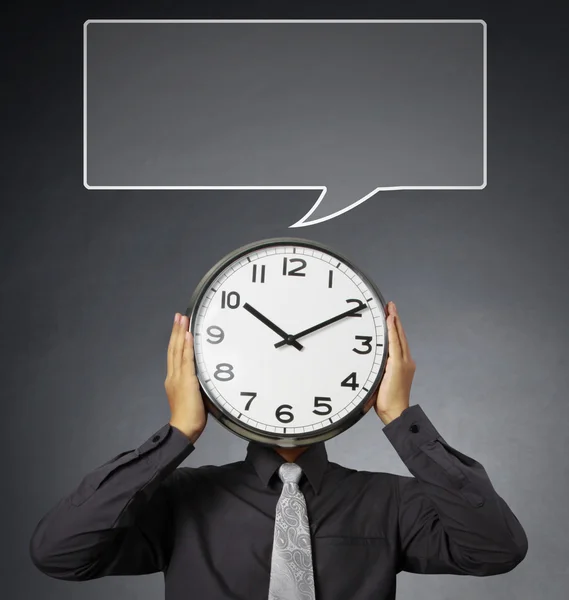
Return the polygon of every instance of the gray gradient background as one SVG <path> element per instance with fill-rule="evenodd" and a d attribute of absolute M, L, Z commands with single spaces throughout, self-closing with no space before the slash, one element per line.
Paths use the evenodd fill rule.
<path fill-rule="evenodd" d="M 554 7 L 542 6 L 546 19 L 518 5 L 513 13 L 491 11 L 482 2 L 454 9 L 454 3 L 435 3 L 427 15 L 421 3 L 407 2 L 405 10 L 379 12 L 366 2 L 350 13 L 317 2 L 309 9 L 276 2 L 273 12 L 248 9 L 175 10 L 175 2 L 158 9 L 142 1 L 136 10 L 102 3 L 73 6 L 10 18 L 4 51 L 6 104 L 2 147 L 3 180 L 1 229 L 2 495 L 1 596 L 47 600 L 150 599 L 163 597 L 162 576 L 118 577 L 80 583 L 53 581 L 35 570 L 28 556 L 28 540 L 38 520 L 59 498 L 73 489 L 85 473 L 121 451 L 138 445 L 169 419 L 164 389 L 165 353 L 174 312 L 183 310 L 200 276 L 227 251 L 260 238 L 301 233 L 347 254 L 375 280 L 385 297 L 397 302 L 417 366 L 411 401 L 420 404 L 449 443 L 480 461 L 527 531 L 530 549 L 524 562 L 511 573 L 489 578 L 399 575 L 399 599 L 563 600 L 568 592 L 569 525 L 567 517 L 569 433 L 567 342 L 569 293 L 567 278 L 567 150 L 569 139 L 567 69 L 567 31 Z M 87 191 L 82 184 L 81 42 L 83 21 L 93 17 L 144 18 L 152 17 L 295 18 L 481 17 L 489 26 L 489 185 L 483 192 L 388 192 L 330 222 L 299 230 L 286 228 L 315 201 L 312 192 L 261 192 Z M 326 444 L 332 460 L 354 468 L 409 474 L 381 431 L 381 423 L 372 412 L 349 431 Z M 211 421 L 186 465 L 221 464 L 244 456 L 246 444 Z"/>
<path fill-rule="evenodd" d="M 483 23 L 106 23 L 94 22 L 87 25 L 86 45 L 87 67 L 87 186 L 328 186 L 326 197 L 311 216 L 311 220 L 335 213 L 381 186 L 481 186 L 483 182 Z"/>

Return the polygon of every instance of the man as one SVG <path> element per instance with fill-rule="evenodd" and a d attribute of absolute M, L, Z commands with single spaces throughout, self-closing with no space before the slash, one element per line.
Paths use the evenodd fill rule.
<path fill-rule="evenodd" d="M 41 571 L 54 578 L 83 581 L 109 575 L 164 573 L 167 600 L 268 599 L 271 580 L 275 511 L 284 485 L 280 478 L 281 464 L 293 462 L 303 470 L 297 484 L 307 507 L 313 574 L 311 589 L 284 599 L 314 598 L 321 600 L 394 600 L 396 575 L 399 571 L 484 576 L 506 573 L 522 561 L 527 552 L 528 540 L 517 518 L 494 489 L 482 465 L 448 445 L 418 405 L 408 406 L 415 367 L 405 333 L 393 302 L 387 308 L 389 355 L 382 383 L 367 408 L 374 407 L 386 435 L 413 476 L 357 471 L 328 461 L 324 442 L 304 448 L 287 449 L 248 443 L 246 459 L 222 466 L 177 467 L 193 450 L 206 425 L 207 415 L 194 369 L 193 342 L 187 317 L 176 314 L 168 350 L 168 368 L 165 386 L 171 411 L 170 422 L 135 450 L 125 451 L 86 476 L 77 488 L 47 513 L 36 527 L 30 542 L 31 559 Z"/>

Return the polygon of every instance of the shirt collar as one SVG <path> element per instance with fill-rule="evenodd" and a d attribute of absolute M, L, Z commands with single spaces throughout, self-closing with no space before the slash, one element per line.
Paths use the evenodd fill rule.
<path fill-rule="evenodd" d="M 271 479 L 282 463 L 287 461 L 272 447 L 263 445 L 256 442 L 250 441 L 247 447 L 247 453 L 245 461 L 252 465 L 265 487 L 269 487 Z M 319 493 L 324 473 L 328 465 L 328 460 L 327 453 L 324 442 L 319 442 L 312 445 L 299 456 L 295 462 L 299 465 L 316 494 Z"/>

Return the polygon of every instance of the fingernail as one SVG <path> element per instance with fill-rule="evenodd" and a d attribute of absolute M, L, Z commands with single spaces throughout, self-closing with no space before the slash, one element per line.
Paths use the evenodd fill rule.
<path fill-rule="evenodd" d="M 394 302 L 392 302 L 392 307 L 395 312 L 397 310 L 396 306 Z"/>
<path fill-rule="evenodd" d="M 185 337 L 187 341 L 190 341 L 190 332 L 188 331 L 185 332 Z"/>
<path fill-rule="evenodd" d="M 179 313 L 175 313 L 174 321 L 176 324 L 179 320 Z"/>

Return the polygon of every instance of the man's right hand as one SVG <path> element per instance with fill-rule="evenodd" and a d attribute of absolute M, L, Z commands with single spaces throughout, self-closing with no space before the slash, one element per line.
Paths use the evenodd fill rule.
<path fill-rule="evenodd" d="M 199 381 L 195 372 L 193 341 L 193 337 L 189 331 L 189 320 L 187 316 L 176 313 L 167 354 L 167 375 L 165 381 L 165 387 L 170 407 L 171 415 L 169 423 L 187 436 L 194 444 L 202 433 L 207 423 L 207 413 L 200 390 Z"/>

